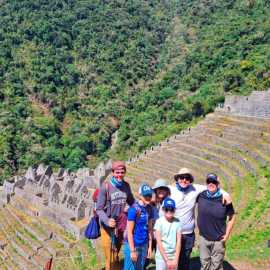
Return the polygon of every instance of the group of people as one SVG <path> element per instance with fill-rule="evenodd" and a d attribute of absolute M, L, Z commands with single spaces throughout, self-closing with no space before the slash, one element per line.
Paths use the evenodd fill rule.
<path fill-rule="evenodd" d="M 126 172 L 126 164 L 120 160 L 112 163 L 112 176 L 110 180 L 104 182 L 100 189 L 96 210 L 101 223 L 101 239 L 106 261 L 106 270 L 142 270 L 146 268 L 148 261 L 152 256 L 153 251 L 155 251 L 155 262 L 157 270 L 189 270 L 191 253 L 195 242 L 195 206 L 198 205 L 197 224 L 200 236 L 199 243 L 201 270 L 222 270 L 225 251 L 225 244 L 231 233 L 235 219 L 235 212 L 229 194 L 220 188 L 220 184 L 217 175 L 213 173 L 206 175 L 206 185 L 195 184 L 192 172 L 186 168 L 182 168 L 174 177 L 174 183 L 170 185 L 163 179 L 157 179 L 153 187 L 146 184 L 141 185 L 135 200 L 129 184 L 124 179 Z M 119 255 L 122 243 L 124 245 L 123 249 L 124 257 L 124 265 L 120 266 Z"/>

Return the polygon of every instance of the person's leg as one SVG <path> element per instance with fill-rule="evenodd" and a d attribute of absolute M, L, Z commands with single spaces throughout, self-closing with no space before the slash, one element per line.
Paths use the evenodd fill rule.
<path fill-rule="evenodd" d="M 221 241 L 215 241 L 213 247 L 211 257 L 211 261 L 212 261 L 210 270 L 223 270 L 223 262 L 225 254 L 225 243 Z"/>
<path fill-rule="evenodd" d="M 148 244 L 145 244 L 145 245 L 138 247 L 136 247 L 136 250 L 138 257 L 136 265 L 136 270 L 144 270 L 145 262 L 147 255 L 148 248 Z"/>
<path fill-rule="evenodd" d="M 152 254 L 154 254 L 156 250 L 156 241 L 154 238 L 152 241 Z M 146 270 L 148 265 L 152 264 L 151 263 L 151 258 L 146 258 L 145 263 L 144 269 Z"/>
<path fill-rule="evenodd" d="M 111 267 L 111 239 L 109 234 L 101 227 L 101 242 L 105 257 L 106 267 L 105 269 L 108 270 L 112 270 L 110 269 Z"/>
<path fill-rule="evenodd" d="M 128 243 L 125 243 L 124 246 L 123 250 L 124 256 L 124 265 L 123 270 L 135 270 L 135 265 L 131 259 L 130 254 L 130 249 Z"/>
<path fill-rule="evenodd" d="M 190 256 L 194 245 L 195 239 L 195 234 L 193 233 L 191 234 L 183 234 L 181 239 L 181 249 L 180 253 L 178 266 L 178 270 L 189 270 L 190 262 Z"/>
<path fill-rule="evenodd" d="M 211 262 L 211 251 L 213 243 L 212 241 L 209 241 L 202 236 L 200 236 L 199 250 L 200 254 L 201 270 L 210 270 Z"/>
<path fill-rule="evenodd" d="M 160 259 L 157 259 L 155 260 L 156 264 L 156 268 L 154 269 L 159 270 L 167 270 L 167 267 L 165 261 Z"/>

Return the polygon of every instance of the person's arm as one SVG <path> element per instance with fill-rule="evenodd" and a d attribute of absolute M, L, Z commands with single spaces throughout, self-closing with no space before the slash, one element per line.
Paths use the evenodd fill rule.
<path fill-rule="evenodd" d="M 197 192 L 199 194 L 204 191 L 207 190 L 207 186 L 206 185 L 198 184 L 192 184 L 195 189 Z"/>
<path fill-rule="evenodd" d="M 126 182 L 128 188 L 127 197 L 127 203 L 130 207 L 131 206 L 134 204 L 135 200 L 129 184 Z"/>
<path fill-rule="evenodd" d="M 220 189 L 222 196 L 222 203 L 226 205 L 230 204 L 231 202 L 232 204 L 232 200 L 230 195 L 225 190 L 221 189 Z M 207 190 L 207 186 L 205 185 L 197 184 L 193 184 L 193 185 L 198 193 L 199 194 L 204 191 Z"/>
<path fill-rule="evenodd" d="M 226 226 L 226 232 L 224 236 L 222 237 L 222 241 L 225 242 L 229 239 L 230 235 L 234 225 L 235 221 L 236 217 L 235 219 L 235 214 L 233 214 L 229 216 L 229 219 Z"/>
<path fill-rule="evenodd" d="M 148 251 L 147 258 L 151 258 L 152 254 L 152 248 L 153 232 L 153 219 L 149 219 L 148 223 L 149 235 Z"/>
<path fill-rule="evenodd" d="M 176 241 L 177 239 L 176 244 L 176 249 L 174 259 L 174 267 L 177 267 L 179 261 L 179 257 L 181 248 L 181 241 L 182 235 L 180 229 L 177 233 L 176 238 L 177 238 Z"/>
<path fill-rule="evenodd" d="M 137 254 L 135 248 L 133 236 L 133 232 L 135 224 L 135 222 L 130 220 L 128 220 L 127 223 L 128 240 L 128 242 L 130 250 L 130 254 L 132 261 L 137 261 Z"/>
<path fill-rule="evenodd" d="M 161 234 L 158 228 L 155 232 L 156 239 L 158 248 L 159 249 L 161 256 L 162 254 L 163 259 L 167 266 L 169 260 L 167 256 L 164 248 L 163 247 L 161 239 Z"/>
<path fill-rule="evenodd" d="M 103 185 L 100 190 L 98 197 L 96 208 L 96 212 L 99 217 L 100 221 L 106 225 L 112 228 L 113 228 L 116 226 L 116 222 L 113 218 L 109 218 L 106 212 L 105 211 L 107 204 L 107 191 L 105 186 Z"/>
<path fill-rule="evenodd" d="M 109 217 L 108 217 L 106 212 L 105 212 L 107 201 L 107 193 L 106 189 L 104 185 L 101 186 L 97 200 L 96 211 L 99 217 L 100 221 L 109 226 L 108 221 L 109 221 Z"/>

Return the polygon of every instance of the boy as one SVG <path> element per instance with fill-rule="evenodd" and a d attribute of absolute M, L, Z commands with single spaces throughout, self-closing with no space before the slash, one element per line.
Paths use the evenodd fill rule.
<path fill-rule="evenodd" d="M 181 246 L 181 224 L 179 220 L 174 217 L 176 207 L 175 205 L 175 201 L 170 198 L 165 198 L 162 205 L 162 209 L 164 212 L 164 216 L 160 217 L 156 222 L 154 228 L 156 237 L 157 245 L 157 250 L 155 258 L 156 260 L 156 270 L 176 270 L 178 266 L 178 263 Z"/>

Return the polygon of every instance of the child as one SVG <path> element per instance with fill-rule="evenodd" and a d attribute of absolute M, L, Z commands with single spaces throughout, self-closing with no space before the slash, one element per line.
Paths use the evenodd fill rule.
<path fill-rule="evenodd" d="M 146 257 L 150 257 L 152 248 L 151 246 L 152 240 L 152 231 L 153 213 L 151 205 L 150 206 L 153 191 L 152 191 L 151 187 L 144 183 L 139 190 L 139 200 L 132 205 L 128 210 L 127 227 L 127 240 L 124 246 L 124 270 L 143 270 L 145 262 Z"/>
<path fill-rule="evenodd" d="M 156 180 L 152 189 L 154 193 L 151 204 L 153 208 L 154 217 L 153 220 L 153 224 L 155 224 L 156 220 L 163 215 L 162 207 L 161 206 L 164 199 L 170 195 L 170 189 L 168 188 L 167 181 L 161 178 Z M 152 243 L 152 251 L 153 253 L 156 249 L 156 240 L 154 236 Z M 145 264 L 145 269 L 147 269 L 147 266 L 151 263 L 151 259 L 149 258 L 147 258 Z"/>
<path fill-rule="evenodd" d="M 169 196 L 170 196 L 170 190 L 167 184 L 167 181 L 163 179 L 157 179 L 155 182 L 154 186 L 152 188 L 155 194 L 155 199 L 153 203 L 154 207 L 155 220 L 156 220 L 161 216 L 163 215 L 163 211 L 162 211 L 161 207 L 163 200 Z"/>
<path fill-rule="evenodd" d="M 181 224 L 179 220 L 174 217 L 175 207 L 175 201 L 170 198 L 165 198 L 162 205 L 162 209 L 164 212 L 164 216 L 160 217 L 156 222 L 154 227 L 157 244 L 157 250 L 155 258 L 156 262 L 156 270 L 176 270 L 178 265 L 179 256 L 181 247 Z"/>

